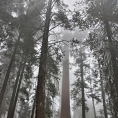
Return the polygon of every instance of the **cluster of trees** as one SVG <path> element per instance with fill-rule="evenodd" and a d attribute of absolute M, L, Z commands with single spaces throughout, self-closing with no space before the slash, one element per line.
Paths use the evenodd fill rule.
<path fill-rule="evenodd" d="M 79 27 L 79 29 L 89 31 L 88 38 L 80 40 L 73 33 L 73 38 L 74 38 L 71 42 L 71 55 L 74 57 L 77 70 L 75 71 L 75 75 L 77 79 L 73 85 L 72 95 L 78 106 L 82 106 L 82 117 L 85 118 L 86 116 L 85 112 L 89 109 L 86 104 L 85 96 L 91 97 L 93 102 L 94 116 L 96 118 L 95 101 L 99 102 L 103 101 L 104 117 L 107 118 L 109 114 L 111 117 L 116 118 L 118 117 L 118 68 L 118 52 L 117 48 L 118 44 L 117 40 L 118 30 L 117 24 L 118 12 L 118 4 L 117 0 L 92 0 L 76 2 L 74 11 L 70 11 L 66 5 L 62 1 L 58 0 L 3 0 L 5 1 L 0 0 L 0 117 L 4 116 L 8 118 L 13 118 L 16 114 L 20 118 L 49 118 L 53 117 L 54 109 L 53 107 L 55 103 L 54 102 L 55 97 L 59 94 L 59 79 L 58 75 L 60 71 L 60 64 L 62 60 L 64 53 L 62 49 L 64 45 L 67 41 L 60 38 L 56 35 L 60 35 L 60 31 L 58 31 L 57 27 L 63 30 L 72 30 L 76 27 Z M 90 59 L 89 57 L 90 55 L 94 56 L 94 64 L 86 61 Z M 90 92 L 86 92 L 85 88 L 86 89 Z M 37 69 L 39 71 L 36 73 Z"/>
<path fill-rule="evenodd" d="M 90 1 L 86 1 L 86 5 L 84 5 L 84 8 L 78 12 L 79 7 L 80 5 L 85 3 L 80 3 L 76 4 L 76 8 L 74 17 L 75 21 L 79 21 L 80 17 L 84 17 L 83 21 L 84 25 L 82 23 L 81 27 L 84 31 L 84 27 L 89 29 L 88 38 L 82 42 L 83 46 L 81 46 L 79 42 L 79 45 L 76 39 L 72 41 L 76 44 L 73 45 L 77 45 L 72 51 L 72 55 L 76 58 L 75 61 L 76 65 L 79 65 L 79 68 L 76 70 L 75 75 L 76 75 L 78 79 L 77 80 L 73 85 L 75 86 L 74 87 L 72 91 L 72 97 L 75 99 L 78 106 L 82 106 L 82 117 L 85 118 L 85 110 L 86 106 L 85 102 L 86 102 L 83 92 L 84 91 L 84 95 L 86 92 L 86 96 L 91 97 L 92 97 L 94 113 L 94 117 L 96 118 L 95 107 L 94 99 L 98 102 L 103 102 L 103 105 L 104 117 L 107 118 L 109 117 L 109 115 L 114 118 L 118 118 L 118 108 L 117 110 L 118 102 L 118 88 L 117 90 L 118 84 L 117 86 L 118 80 L 117 81 L 118 76 L 117 75 L 118 71 L 117 64 L 118 66 L 117 59 L 117 20 L 116 20 L 118 16 L 117 11 L 118 9 L 117 4 L 118 4 L 117 0 L 109 1 L 111 0 L 88 0 Z M 94 56 L 94 60 L 91 64 L 86 62 L 84 58 L 85 53 L 81 51 L 82 49 L 83 51 L 83 47 L 88 50 L 88 48 L 90 49 L 93 56 Z M 85 91 L 83 90 L 86 89 L 90 89 L 89 93 Z M 96 94 L 100 92 L 101 90 L 101 96 Z M 77 46 L 80 46 L 80 52 L 79 50 L 78 50 Z M 90 60 L 89 56 L 86 58 Z M 80 55 L 83 55 L 83 59 L 81 58 L 82 56 Z M 88 69 L 90 70 L 86 70 L 86 66 Z M 75 25 L 79 25 L 78 23 Z M 76 89 L 78 86 L 78 90 Z M 82 11 L 82 16 L 81 14 Z M 77 13 L 77 18 L 76 16 Z M 84 71 L 84 76 L 83 74 Z M 84 77 L 84 82 L 83 80 Z"/>

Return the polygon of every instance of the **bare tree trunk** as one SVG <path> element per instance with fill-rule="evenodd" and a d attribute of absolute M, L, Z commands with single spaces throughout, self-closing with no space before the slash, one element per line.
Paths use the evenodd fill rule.
<path fill-rule="evenodd" d="M 34 97 L 34 101 L 32 109 L 31 118 L 35 118 L 34 117 L 35 105 L 36 101 L 35 102 L 36 97 L 35 99 Z"/>
<path fill-rule="evenodd" d="M 19 34 L 18 40 L 16 42 L 13 54 L 8 67 L 4 81 L 0 94 L 0 109 L 1 107 L 1 106 L 5 92 L 8 80 L 9 80 L 9 77 L 12 67 L 15 57 L 19 43 L 20 39 L 20 35 Z"/>
<path fill-rule="evenodd" d="M 36 118 L 44 118 L 45 116 L 44 112 L 45 110 L 45 85 L 46 69 L 46 62 L 47 58 L 48 46 L 48 36 L 49 30 L 50 20 L 51 12 L 52 0 L 49 0 L 47 9 L 46 18 L 44 30 L 42 45 L 41 49 L 40 64 L 39 70 L 38 81 L 37 85 L 36 100 Z"/>
<path fill-rule="evenodd" d="M 98 61 L 100 73 L 100 77 L 101 87 L 102 96 L 103 102 L 104 116 L 106 118 L 108 118 L 107 113 L 106 105 L 105 98 L 105 94 L 103 86 L 103 83 L 102 74 L 99 61 Z"/>
<path fill-rule="evenodd" d="M 55 116 L 55 112 L 54 105 L 55 103 L 53 102 L 55 102 L 53 97 L 52 109 L 52 118 L 56 117 Z"/>
<path fill-rule="evenodd" d="M 91 74 L 91 69 L 89 67 L 90 71 L 89 69 L 89 74 L 90 80 L 91 90 L 90 90 L 92 95 L 93 95 L 93 88 L 91 76 L 90 72 Z M 95 107 L 94 98 L 92 97 L 92 101 L 94 114 L 94 118 L 96 118 L 96 111 Z M 89 66 L 90 66 L 90 65 L 89 64 Z"/>
<path fill-rule="evenodd" d="M 69 48 L 66 44 L 64 47 L 65 54 L 63 62 L 63 72 L 62 87 L 61 102 L 61 118 L 71 118 L 70 111 L 70 96 L 69 92 L 70 94 L 69 85 Z"/>
<path fill-rule="evenodd" d="M 12 96 L 10 102 L 8 113 L 7 118 L 10 118 L 10 114 L 12 113 L 12 109 L 13 107 L 14 101 L 16 94 L 18 84 L 21 70 L 22 66 L 22 65 L 21 63 L 18 71 L 16 80 L 13 91 Z"/>
<path fill-rule="evenodd" d="M 83 71 L 83 60 L 82 49 L 80 49 L 80 54 L 81 58 L 80 56 L 81 60 L 81 73 L 82 87 L 82 118 L 86 118 L 85 109 L 85 102 L 84 89 L 84 84 Z"/>
<path fill-rule="evenodd" d="M 94 98 L 92 98 L 93 107 L 94 113 L 94 118 L 98 118 L 96 116 L 96 111 L 95 107 Z"/>
<path fill-rule="evenodd" d="M 106 105 L 105 98 L 105 94 L 103 86 L 103 81 L 101 77 L 101 86 L 102 94 L 103 102 L 104 112 L 105 118 L 108 118 L 107 113 Z"/>

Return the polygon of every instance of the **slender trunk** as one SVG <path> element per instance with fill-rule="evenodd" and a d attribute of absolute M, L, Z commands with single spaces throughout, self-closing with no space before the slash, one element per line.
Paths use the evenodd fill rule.
<path fill-rule="evenodd" d="M 9 80 L 9 77 L 12 67 L 15 57 L 19 43 L 20 39 L 20 35 L 19 34 L 18 41 L 17 39 L 16 43 L 13 54 L 10 61 L 6 74 L 2 88 L 0 94 L 0 109 L 1 107 L 1 106 L 5 92 L 8 80 Z"/>
<path fill-rule="evenodd" d="M 102 96 L 103 101 L 104 113 L 105 118 L 108 118 L 107 113 L 106 105 L 105 98 L 105 93 L 103 87 L 103 81 L 101 77 L 101 84 Z"/>
<path fill-rule="evenodd" d="M 54 97 L 53 99 L 52 110 L 52 118 L 56 117 L 55 116 L 55 112 L 54 105 Z"/>
<path fill-rule="evenodd" d="M 82 87 L 82 118 L 86 118 L 85 111 L 85 102 L 84 89 L 84 84 L 83 71 L 83 60 L 82 49 L 80 53 L 81 59 L 81 73 Z"/>
<path fill-rule="evenodd" d="M 18 84 L 18 85 L 17 89 L 16 94 L 13 105 L 12 106 L 11 115 L 10 113 L 9 118 L 13 118 L 14 116 L 15 109 L 17 101 L 20 88 L 23 76 L 25 67 L 25 62 L 24 65 L 23 65 L 20 77 Z"/>
<path fill-rule="evenodd" d="M 42 45 L 41 50 L 40 65 L 39 70 L 38 81 L 37 85 L 36 100 L 36 118 L 43 118 L 45 117 L 44 113 L 45 107 L 45 85 L 46 69 L 46 62 L 47 58 L 48 46 L 48 36 L 49 30 L 50 20 L 51 12 L 52 0 L 49 0 L 47 9 L 46 18 L 44 31 Z"/>
<path fill-rule="evenodd" d="M 70 111 L 70 96 L 69 92 L 70 94 L 69 85 L 69 48 L 66 44 L 64 47 L 65 54 L 63 62 L 63 72 L 62 87 L 61 102 L 61 118 L 71 118 Z"/>
<path fill-rule="evenodd" d="M 92 97 L 92 101 L 94 114 L 94 118 L 96 118 L 96 111 L 95 107 L 94 98 Z M 92 95 L 93 95 L 93 88 L 92 84 L 92 80 L 91 78 L 90 80 L 91 89 L 90 90 Z M 91 69 L 89 67 L 90 71 L 89 69 L 89 73 L 90 79 L 91 77 L 91 76 L 90 72 L 91 74 Z M 89 66 L 90 66 L 90 65 L 89 64 Z"/>
<path fill-rule="evenodd" d="M 10 118 L 10 114 L 11 116 L 13 106 L 16 93 L 19 80 L 21 70 L 22 66 L 22 65 L 21 63 L 18 71 L 16 80 L 13 91 L 12 96 L 10 102 L 8 113 L 7 118 Z"/>
<path fill-rule="evenodd" d="M 5 100 L 7 97 L 7 95 L 9 92 L 8 88 L 9 90 L 9 86 L 7 86 L 4 96 L 0 110 L 0 117 L 1 118 L 1 117 L 4 118 L 5 114 L 4 112 L 6 103 L 6 100 Z M 3 116 L 4 117 L 2 117 L 2 116 Z"/>
<path fill-rule="evenodd" d="M 100 63 L 98 59 L 99 66 L 100 76 L 101 88 L 102 95 L 103 103 L 104 115 L 105 118 L 108 118 L 107 113 L 106 105 L 105 98 L 105 94 L 104 90 L 103 85 L 102 72 L 101 73 Z"/>
<path fill-rule="evenodd" d="M 114 116 L 113 109 L 113 104 L 112 106 L 110 95 L 108 95 L 108 98 L 110 107 L 110 111 L 112 118 Z"/>
<path fill-rule="evenodd" d="M 111 80 L 112 79 L 109 79 L 110 89 L 111 87 L 109 99 L 109 103 L 112 107 L 111 110 L 113 117 L 117 118 L 115 117 L 116 115 L 114 114 L 117 114 L 117 110 L 115 109 L 117 109 L 116 98 L 115 100 L 116 96 L 114 92 L 113 92 L 115 88 L 112 83 Z M 110 100 L 110 95 L 112 100 L 111 102 Z M 111 105 L 111 103 L 112 103 L 112 104 Z"/>
<path fill-rule="evenodd" d="M 34 118 L 34 115 L 36 107 L 36 94 L 37 90 L 36 90 L 34 98 L 33 106 L 32 109 L 31 118 Z"/>
<path fill-rule="evenodd" d="M 115 52 L 112 40 L 112 32 L 110 28 L 109 21 L 108 23 L 107 17 L 104 17 L 104 22 L 107 35 L 109 43 L 109 47 L 111 55 L 111 58 L 113 70 L 114 74 L 113 72 L 113 76 L 115 83 L 114 83 L 116 87 L 117 97 L 118 95 L 118 75 L 117 62 L 116 58 L 115 54 L 116 56 Z M 106 16 L 106 15 L 105 14 L 105 16 Z"/>
<path fill-rule="evenodd" d="M 35 99 L 37 98 L 34 98 L 34 101 L 32 109 L 31 118 L 34 118 L 34 114 L 36 101 Z"/>
<path fill-rule="evenodd" d="M 93 107 L 94 113 L 94 118 L 98 118 L 96 116 L 96 111 L 95 107 L 94 98 L 92 98 Z"/>

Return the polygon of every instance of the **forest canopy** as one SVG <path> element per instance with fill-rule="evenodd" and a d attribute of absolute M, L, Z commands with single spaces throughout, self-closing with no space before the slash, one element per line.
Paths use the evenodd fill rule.
<path fill-rule="evenodd" d="M 73 5 L 73 10 L 62 0 L 0 0 L 0 118 L 72 118 L 118 118 L 118 0 L 77 0 Z"/>

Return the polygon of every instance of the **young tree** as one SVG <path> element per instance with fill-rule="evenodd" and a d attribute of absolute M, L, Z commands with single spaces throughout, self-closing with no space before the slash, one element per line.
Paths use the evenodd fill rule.
<path fill-rule="evenodd" d="M 82 44 L 78 44 L 81 43 L 77 40 L 73 40 L 74 43 L 71 44 L 74 45 L 74 48 L 72 52 L 71 52 L 74 57 L 75 57 L 76 63 L 76 64 L 79 68 L 75 71 L 75 76 L 77 77 L 77 81 L 72 85 L 74 85 L 79 89 L 74 89 L 72 90 L 73 98 L 74 99 L 76 99 L 75 95 L 76 97 L 75 91 L 77 91 L 77 93 L 81 92 L 80 96 L 78 96 L 77 101 L 78 106 L 80 106 L 81 104 L 82 108 L 82 118 L 86 118 L 86 110 L 88 110 L 88 108 L 85 103 L 86 102 L 85 99 L 85 89 L 87 86 L 87 84 L 85 82 L 86 78 L 84 78 L 86 73 L 86 69 L 88 68 L 88 64 L 86 64 L 86 55 L 84 51 L 84 48 Z"/>

